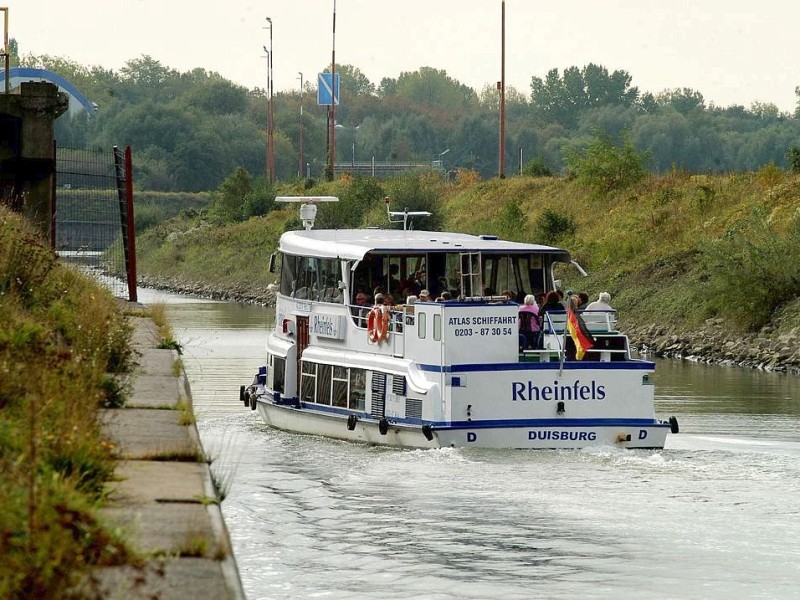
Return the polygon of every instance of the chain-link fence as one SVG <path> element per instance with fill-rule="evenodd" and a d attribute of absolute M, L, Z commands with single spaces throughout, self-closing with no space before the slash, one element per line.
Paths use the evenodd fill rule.
<path fill-rule="evenodd" d="M 91 150 L 58 148 L 56 152 L 56 189 L 54 207 L 54 248 L 61 258 L 89 271 L 110 287 L 115 295 L 132 301 L 136 301 L 135 264 L 135 239 L 133 227 L 133 207 L 130 147 L 123 152 L 116 147 L 112 150 Z"/>

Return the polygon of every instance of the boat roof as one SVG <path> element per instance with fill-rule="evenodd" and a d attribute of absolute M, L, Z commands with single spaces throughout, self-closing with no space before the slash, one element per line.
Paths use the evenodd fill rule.
<path fill-rule="evenodd" d="M 288 231 L 281 236 L 279 250 L 284 253 L 295 255 L 352 260 L 361 260 L 369 252 L 388 254 L 405 254 L 451 252 L 474 252 L 508 254 L 549 254 L 555 261 L 570 262 L 570 256 L 566 250 L 542 245 L 501 240 L 494 236 L 478 236 L 460 233 L 422 231 L 416 230 L 362 229 L 321 230 Z"/>

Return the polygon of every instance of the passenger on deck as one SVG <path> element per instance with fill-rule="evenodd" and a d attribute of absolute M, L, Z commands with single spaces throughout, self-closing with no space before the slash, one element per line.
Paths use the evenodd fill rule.
<path fill-rule="evenodd" d="M 419 301 L 424 302 L 431 302 L 431 297 L 429 291 L 426 289 L 422 289 L 420 292 L 419 297 Z"/>
<path fill-rule="evenodd" d="M 594 311 L 607 311 L 614 310 L 609 304 L 611 297 L 609 293 L 605 292 L 601 292 L 598 297 L 598 300 L 592 302 L 585 306 L 585 310 Z"/>
<path fill-rule="evenodd" d="M 449 291 L 446 290 L 441 293 L 439 297 L 436 298 L 435 302 L 443 302 L 448 301 L 452 299 L 452 297 Z"/>
<path fill-rule="evenodd" d="M 399 270 L 399 265 L 395 264 L 391 264 L 389 267 L 389 293 L 399 293 L 400 289 Z"/>
<path fill-rule="evenodd" d="M 582 309 L 584 309 L 589 302 L 589 297 L 587 293 L 585 292 L 581 292 L 577 294 L 577 295 L 579 302 L 577 308 Z"/>
<path fill-rule="evenodd" d="M 539 348 L 540 329 L 539 320 L 539 308 L 536 303 L 533 295 L 529 294 L 524 297 L 523 305 L 519 309 L 519 325 L 520 345 L 521 349 L 535 349 Z"/>
<path fill-rule="evenodd" d="M 420 282 L 424 277 L 424 275 L 422 272 L 418 272 L 410 275 L 406 279 L 401 282 L 401 291 L 407 291 L 411 294 L 416 295 L 420 292 L 423 286 Z"/>
<path fill-rule="evenodd" d="M 365 306 L 369 304 L 369 299 L 366 293 L 362 292 L 357 292 L 355 299 L 355 304 L 358 306 Z"/>
<path fill-rule="evenodd" d="M 565 308 L 557 291 L 551 291 L 546 294 L 545 301 L 539 311 L 539 320 L 541 329 L 545 329 L 546 322 L 546 312 L 565 312 Z"/>

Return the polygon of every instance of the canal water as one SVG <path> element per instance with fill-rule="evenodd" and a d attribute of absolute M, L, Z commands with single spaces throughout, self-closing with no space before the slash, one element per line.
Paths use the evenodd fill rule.
<path fill-rule="evenodd" d="M 658 415 L 677 415 L 683 431 L 668 438 L 664 451 L 637 451 L 608 448 L 568 451 L 389 450 L 273 431 L 238 402 L 238 385 L 249 382 L 261 362 L 271 311 L 262 307 L 199 300 L 142 290 L 142 302 L 165 301 L 176 335 L 182 345 L 203 445 L 214 459 L 212 469 L 228 488 L 222 507 L 248 599 L 323 598 L 405 599 L 656 598 L 800 598 L 800 378 L 674 361 L 659 361 L 655 377 Z"/>

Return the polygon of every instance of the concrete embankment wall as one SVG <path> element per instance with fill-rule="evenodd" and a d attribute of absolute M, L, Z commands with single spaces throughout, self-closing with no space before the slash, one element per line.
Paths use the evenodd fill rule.
<path fill-rule="evenodd" d="M 103 510 L 104 517 L 123 529 L 132 546 L 147 558 L 145 568 L 119 567 L 102 569 L 97 572 L 104 598 L 217 599 L 243 599 L 244 595 L 209 465 L 206 459 L 194 421 L 189 386 L 176 350 L 155 348 L 159 340 L 155 324 L 148 318 L 131 317 L 135 330 L 133 338 L 138 363 L 131 380 L 131 392 L 124 408 L 104 410 L 103 420 L 108 438 L 117 446 L 119 459 L 115 472 L 115 480 L 109 484 L 109 502 Z"/>

